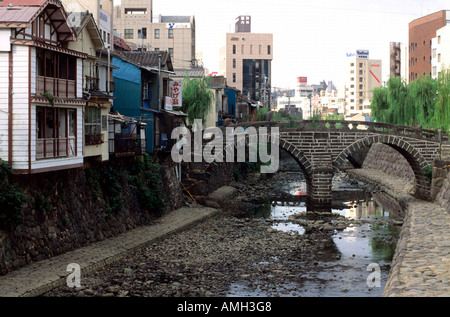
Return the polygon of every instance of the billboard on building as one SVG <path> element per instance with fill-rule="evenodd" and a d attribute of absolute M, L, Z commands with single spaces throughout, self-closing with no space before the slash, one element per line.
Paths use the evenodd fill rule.
<path fill-rule="evenodd" d="M 297 84 L 302 85 L 307 85 L 307 77 L 297 77 Z"/>
<path fill-rule="evenodd" d="M 369 51 L 367 50 L 357 50 L 356 52 L 357 58 L 364 59 L 368 59 L 369 57 Z"/>
<path fill-rule="evenodd" d="M 182 107 L 182 80 L 174 80 L 170 82 L 169 87 L 169 96 L 172 98 L 173 102 L 172 101 L 173 107 Z"/>
<path fill-rule="evenodd" d="M 167 23 L 166 26 L 166 28 L 171 29 L 180 28 L 189 29 L 191 28 L 191 24 L 189 23 Z"/>

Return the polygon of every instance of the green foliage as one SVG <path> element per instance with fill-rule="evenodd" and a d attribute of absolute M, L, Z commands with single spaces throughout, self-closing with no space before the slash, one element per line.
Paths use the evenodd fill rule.
<path fill-rule="evenodd" d="M 450 133 L 450 70 L 440 72 L 437 81 L 437 88 L 438 94 L 436 100 L 436 106 L 434 110 L 434 125 L 438 128 L 445 132 Z"/>
<path fill-rule="evenodd" d="M 122 190 L 121 184 L 121 180 L 119 172 L 113 167 L 109 167 L 103 171 L 101 177 L 101 185 L 103 186 L 105 194 L 107 195 L 108 212 L 119 213 L 123 208 L 122 199 L 120 194 Z"/>
<path fill-rule="evenodd" d="M 408 85 L 401 79 L 391 77 L 387 83 L 387 87 L 382 87 L 374 89 L 371 105 L 371 111 L 372 117 L 375 121 L 380 122 L 411 126 L 421 126 L 425 128 L 435 129 L 438 128 L 445 132 L 450 132 L 450 78 L 449 71 L 442 71 L 437 80 L 432 78 L 428 75 L 422 76 Z"/>
<path fill-rule="evenodd" d="M 164 203 L 164 193 L 161 189 L 162 179 L 162 167 L 160 164 L 154 163 L 150 155 L 146 154 L 145 153 L 143 162 L 136 162 L 130 169 L 129 181 L 137 192 L 139 202 L 146 210 L 160 213 L 165 204 Z"/>
<path fill-rule="evenodd" d="M 431 183 L 432 179 L 432 168 L 433 167 L 429 166 L 425 168 L 423 172 L 425 177 L 426 177 L 429 182 Z"/>
<path fill-rule="evenodd" d="M 86 181 L 91 193 L 94 200 L 99 198 L 101 196 L 101 192 L 100 181 L 101 176 L 98 170 L 94 168 L 86 168 L 85 171 Z"/>
<path fill-rule="evenodd" d="M 0 159 L 0 226 L 3 228 L 7 227 L 7 225 L 12 224 L 16 225 L 21 223 L 22 219 L 21 214 L 24 204 L 28 202 L 28 198 L 23 192 L 22 188 L 15 184 L 11 184 L 10 180 L 11 172 L 11 167 L 7 163 Z"/>
<path fill-rule="evenodd" d="M 261 107 L 257 109 L 257 113 L 256 120 L 259 121 L 267 121 L 267 119 L 268 107 Z"/>
<path fill-rule="evenodd" d="M 214 101 L 214 95 L 210 87 L 210 77 L 196 78 L 190 78 L 186 76 L 183 81 L 182 103 L 183 105 L 182 109 L 188 116 L 188 122 L 191 123 L 196 119 L 200 119 L 204 121 L 211 108 Z"/>

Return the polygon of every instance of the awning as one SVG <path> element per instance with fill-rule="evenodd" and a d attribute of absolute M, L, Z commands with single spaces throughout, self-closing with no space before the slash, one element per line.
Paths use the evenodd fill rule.
<path fill-rule="evenodd" d="M 188 115 L 181 111 L 171 110 L 162 109 L 164 110 L 163 111 L 171 115 L 185 117 L 189 116 Z"/>

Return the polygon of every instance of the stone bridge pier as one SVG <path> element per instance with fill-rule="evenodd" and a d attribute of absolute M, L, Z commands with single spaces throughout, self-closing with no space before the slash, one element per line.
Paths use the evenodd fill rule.
<path fill-rule="evenodd" d="M 310 173 L 310 181 L 307 180 L 307 191 L 308 195 L 307 206 L 308 209 L 313 209 L 316 211 L 324 211 L 330 210 L 332 201 L 332 180 L 334 175 L 334 171 L 331 158 L 331 155 L 324 153 L 315 153 L 312 160 L 313 164 Z"/>

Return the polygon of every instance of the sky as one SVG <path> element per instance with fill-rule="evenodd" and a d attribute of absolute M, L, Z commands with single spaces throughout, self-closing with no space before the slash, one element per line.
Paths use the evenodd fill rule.
<path fill-rule="evenodd" d="M 348 54 L 360 49 L 369 50 L 369 59 L 382 59 L 383 82 L 388 79 L 389 69 L 389 42 L 408 43 L 408 24 L 415 19 L 441 10 L 450 9 L 449 0 L 316 0 L 312 1 L 296 0 L 153 0 L 153 16 L 162 15 L 194 15 L 196 23 L 196 50 L 202 52 L 204 65 L 211 72 L 218 71 L 220 47 L 225 44 L 225 34 L 234 32 L 234 19 L 240 15 L 252 15 L 252 33 L 272 33 L 274 39 L 272 69 L 272 87 L 295 89 L 296 77 L 308 77 L 308 84 L 319 84 L 322 80 L 331 81 L 338 87 L 346 83 L 347 77 Z"/>

